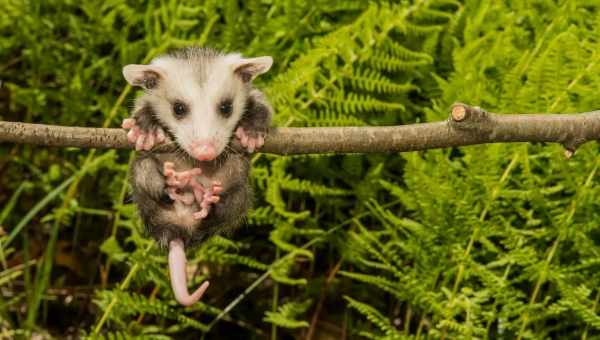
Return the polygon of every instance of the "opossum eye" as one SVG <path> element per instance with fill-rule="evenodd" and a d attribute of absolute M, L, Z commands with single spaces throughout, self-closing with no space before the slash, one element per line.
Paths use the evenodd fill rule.
<path fill-rule="evenodd" d="M 173 105 L 173 112 L 175 117 L 179 119 L 183 118 L 187 113 L 188 111 L 187 106 L 183 103 L 179 101 L 176 101 Z"/>
<path fill-rule="evenodd" d="M 218 108 L 220 114 L 226 118 L 227 118 L 232 115 L 233 107 L 233 103 L 231 99 L 226 99 L 221 101 Z"/>

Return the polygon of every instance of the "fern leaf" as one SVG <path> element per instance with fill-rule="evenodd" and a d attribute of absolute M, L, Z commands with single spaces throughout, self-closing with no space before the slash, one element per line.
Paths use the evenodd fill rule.
<path fill-rule="evenodd" d="M 298 316 L 306 312 L 306 310 L 313 304 L 311 299 L 301 302 L 290 302 L 278 307 L 277 312 L 273 312 L 267 311 L 263 320 L 264 321 L 271 323 L 280 327 L 292 329 L 308 327 L 309 323 L 304 320 L 297 320 Z"/>

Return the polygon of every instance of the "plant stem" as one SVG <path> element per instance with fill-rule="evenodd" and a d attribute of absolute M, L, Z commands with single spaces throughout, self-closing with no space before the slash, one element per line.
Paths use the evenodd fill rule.
<path fill-rule="evenodd" d="M 102 327 L 106 321 L 112 310 L 117 302 L 116 296 L 113 297 L 95 327 L 92 334 L 97 337 Z M 140 268 L 140 263 L 135 263 L 131 268 L 129 272 L 125 278 L 119 286 L 118 290 L 125 290 L 129 285 L 134 276 Z M 145 255 L 152 247 L 155 243 L 151 243 L 143 250 Z"/>
<path fill-rule="evenodd" d="M 566 232 L 570 225 L 573 217 L 576 211 L 579 196 L 590 186 L 599 166 L 600 158 L 597 158 L 593 168 L 586 180 L 583 186 L 579 186 L 570 205 L 570 209 L 565 219 L 563 228 L 559 230 L 559 234 L 556 238 L 544 262 L 544 265 L 541 273 L 540 273 L 529 302 L 529 309 L 533 307 L 542 285 L 545 282 L 548 270 L 556 252 L 559 244 L 562 238 L 566 237 Z M 529 321 L 529 311 L 530 310 L 526 310 L 522 317 L 522 322 L 517 339 L 518 340 L 522 339 L 524 333 Z"/>
<path fill-rule="evenodd" d="M 279 283 L 275 281 L 274 283 L 273 290 L 272 312 L 276 313 L 278 305 L 279 289 Z M 277 338 L 277 325 L 274 323 L 272 323 L 271 328 L 271 340 L 276 340 Z M 276 253 L 275 255 L 276 261 L 279 260 L 280 256 L 280 251 L 279 247 L 275 246 L 276 248 Z"/>

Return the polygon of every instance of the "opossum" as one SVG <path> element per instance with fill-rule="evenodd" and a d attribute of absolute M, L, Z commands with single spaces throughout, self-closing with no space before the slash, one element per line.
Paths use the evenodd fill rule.
<path fill-rule="evenodd" d="M 271 121 L 272 109 L 262 93 L 252 86 L 252 80 L 269 70 L 272 64 L 272 57 L 243 58 L 240 54 L 227 54 L 208 48 L 188 47 L 157 57 L 148 65 L 125 65 L 123 74 L 128 83 L 143 89 L 145 93 L 136 99 L 132 117 L 124 120 L 122 126 L 128 130 L 128 139 L 139 152 L 131 166 L 132 199 L 137 206 L 146 229 L 162 247 L 169 247 L 169 268 L 173 291 L 178 302 L 184 305 L 191 305 L 201 298 L 208 285 L 205 281 L 191 296 L 187 289 L 185 249 L 195 246 L 211 235 L 235 228 L 243 219 L 252 202 L 252 190 L 248 183 L 249 167 L 249 154 L 262 146 Z M 158 144 L 164 144 L 168 137 L 177 146 L 176 151 L 162 152 L 151 149 Z"/>

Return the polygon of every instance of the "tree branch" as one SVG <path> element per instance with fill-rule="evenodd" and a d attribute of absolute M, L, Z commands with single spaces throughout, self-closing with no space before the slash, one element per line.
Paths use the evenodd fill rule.
<path fill-rule="evenodd" d="M 398 152 L 502 142 L 552 142 L 561 143 L 566 149 L 566 154 L 569 158 L 580 145 L 588 141 L 600 139 L 600 111 L 568 114 L 498 114 L 484 111 L 480 108 L 458 103 L 453 106 L 448 120 L 438 122 L 382 127 L 330 127 L 308 128 L 274 128 L 267 137 L 261 152 L 277 154 L 340 153 L 373 153 Z M 58 126 L 15 122 L 0 122 L 0 142 L 6 142 L 65 147 L 130 149 L 125 130 L 112 128 L 91 128 Z"/>

